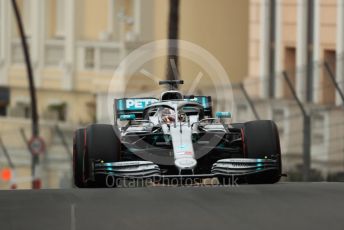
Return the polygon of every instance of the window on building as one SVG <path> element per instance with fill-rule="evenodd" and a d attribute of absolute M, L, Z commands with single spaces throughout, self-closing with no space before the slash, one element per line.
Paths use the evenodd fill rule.
<path fill-rule="evenodd" d="M 23 19 L 25 30 L 25 35 L 29 37 L 31 36 L 31 0 L 23 0 L 23 5 L 22 3 L 23 11 Z"/>
<path fill-rule="evenodd" d="M 63 39 L 65 35 L 65 22 L 66 24 L 65 15 L 65 4 L 67 0 L 44 0 L 47 1 L 47 7 L 46 20 L 48 20 L 48 23 L 46 23 L 46 30 L 47 34 L 46 35 L 48 39 Z"/>
<path fill-rule="evenodd" d="M 320 81 L 322 91 L 321 98 L 321 102 L 325 104 L 334 104 L 335 102 L 335 98 L 336 90 L 334 85 L 332 81 L 331 80 L 329 73 L 326 68 L 323 68 L 322 80 Z M 324 53 L 324 59 L 325 61 L 328 65 L 332 73 L 335 73 L 336 69 L 336 52 L 333 50 L 325 50 Z"/>
<path fill-rule="evenodd" d="M 23 117 L 26 118 L 30 118 L 31 116 L 31 106 L 28 104 L 25 103 L 18 106 L 22 107 L 21 108 L 23 113 Z"/>
<path fill-rule="evenodd" d="M 56 2 L 56 29 L 55 34 L 57 38 L 63 38 L 65 35 L 65 0 L 55 0 Z"/>
<path fill-rule="evenodd" d="M 7 114 L 7 108 L 9 104 L 10 95 L 9 90 L 9 88 L 5 87 L 0 87 L 0 116 L 6 116 Z"/>
<path fill-rule="evenodd" d="M 59 44 L 49 44 L 46 46 L 45 53 L 45 57 L 44 61 L 46 66 L 57 66 L 61 64 L 63 59 L 64 53 L 64 47 Z"/>
<path fill-rule="evenodd" d="M 66 121 L 67 115 L 67 104 L 64 102 L 60 102 L 62 103 L 53 103 L 48 106 L 48 112 L 50 115 L 50 119 L 61 121 Z"/>
<path fill-rule="evenodd" d="M 287 72 L 288 76 L 292 83 L 295 90 L 295 82 L 296 76 L 295 78 L 296 60 L 296 48 L 294 47 L 286 47 L 285 52 L 284 64 L 284 68 Z M 290 89 L 285 81 L 284 80 L 283 89 L 283 94 L 285 98 L 291 98 L 293 97 Z"/>
<path fill-rule="evenodd" d="M 7 112 L 7 107 L 1 104 L 0 105 L 0 116 L 6 116 Z"/>
<path fill-rule="evenodd" d="M 25 100 L 21 101 L 17 101 L 15 104 L 15 106 L 10 109 L 10 116 L 22 118 L 30 118 L 31 116 L 31 106 L 29 102 Z"/>

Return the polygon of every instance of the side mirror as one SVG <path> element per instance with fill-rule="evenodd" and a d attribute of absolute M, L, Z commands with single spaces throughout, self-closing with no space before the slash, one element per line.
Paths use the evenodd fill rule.
<path fill-rule="evenodd" d="M 123 114 L 125 115 L 120 115 L 120 121 L 126 121 L 135 120 L 136 119 L 136 115 L 134 114 Z"/>
<path fill-rule="evenodd" d="M 218 118 L 231 118 L 232 116 L 230 112 L 216 112 L 215 116 Z"/>

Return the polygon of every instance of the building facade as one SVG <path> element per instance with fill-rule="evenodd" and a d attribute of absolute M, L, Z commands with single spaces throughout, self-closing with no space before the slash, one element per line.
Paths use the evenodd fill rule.
<path fill-rule="evenodd" d="M 248 77 L 245 81 L 246 87 L 252 96 L 258 97 L 264 101 L 269 101 L 267 105 L 257 102 L 263 111 L 267 111 L 267 118 L 274 118 L 279 125 L 287 170 L 294 170 L 302 165 L 302 155 L 303 131 L 302 114 L 295 101 L 291 91 L 285 79 L 285 74 L 289 78 L 296 93 L 306 109 L 312 120 L 312 149 L 311 153 L 312 161 L 312 168 L 320 171 L 325 177 L 333 173 L 344 171 L 344 148 L 343 144 L 344 134 L 344 123 L 343 101 L 330 77 L 335 78 L 336 82 L 343 92 L 344 88 L 344 61 L 343 57 L 344 49 L 344 1 L 338 0 L 250 0 L 249 67 Z"/>
<path fill-rule="evenodd" d="M 108 82 L 120 60 L 140 42 L 151 40 L 153 36 L 152 31 L 144 28 L 153 22 L 149 20 L 152 14 L 152 8 L 147 6 L 153 1 L 148 1 L 143 8 L 141 1 L 77 1 L 51 0 L 47 1 L 35 0 L 18 1 L 22 14 L 31 56 L 39 102 L 38 110 L 42 119 L 50 119 L 55 115 L 51 108 L 60 108 L 64 114 L 58 117 L 73 123 L 87 123 L 93 120 L 90 110 L 95 108 L 95 96 L 98 92 L 107 90 Z M 7 112 L 10 116 L 22 116 L 30 105 L 27 91 L 27 81 L 21 45 L 13 16 L 11 3 L 7 1 L 1 1 L 1 73 L 1 84 L 10 87 L 10 100 Z"/>

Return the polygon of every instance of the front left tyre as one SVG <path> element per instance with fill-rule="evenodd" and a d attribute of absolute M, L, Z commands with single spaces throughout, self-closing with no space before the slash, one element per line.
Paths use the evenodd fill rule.
<path fill-rule="evenodd" d="M 277 126 L 274 121 L 268 120 L 258 120 L 244 123 L 245 147 L 245 153 L 248 158 L 261 159 L 275 159 L 277 162 L 277 168 L 274 170 L 259 174 L 254 174 L 248 177 L 248 183 L 253 184 L 271 184 L 276 183 L 280 180 L 282 167 L 281 152 L 279 134 Z"/>

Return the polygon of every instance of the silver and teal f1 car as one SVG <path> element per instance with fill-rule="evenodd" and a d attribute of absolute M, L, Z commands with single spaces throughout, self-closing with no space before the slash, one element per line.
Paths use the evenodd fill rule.
<path fill-rule="evenodd" d="M 154 98 L 123 98 L 114 100 L 114 125 L 94 124 L 75 131 L 73 150 L 73 160 L 74 182 L 77 187 L 103 187 L 107 185 L 108 177 L 129 180 L 151 180 L 158 183 L 168 183 L 172 180 L 182 183 L 186 180 L 196 182 L 204 178 L 217 178 L 221 184 L 227 184 L 233 181 L 245 183 L 277 183 L 281 176 L 281 151 L 277 126 L 273 121 L 267 120 L 251 121 L 243 123 L 230 123 L 231 112 L 217 112 L 213 115 L 211 97 L 207 96 L 185 96 L 175 89 L 178 84 L 182 84 L 184 81 L 172 80 L 159 82 L 170 85 L 170 89 L 162 93 L 160 99 Z"/>

